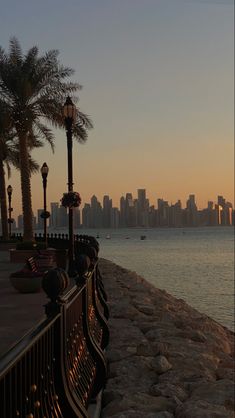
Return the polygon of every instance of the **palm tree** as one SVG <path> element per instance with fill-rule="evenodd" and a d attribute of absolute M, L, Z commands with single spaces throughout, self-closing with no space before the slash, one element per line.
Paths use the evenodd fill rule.
<path fill-rule="evenodd" d="M 7 54 L 0 46 L 0 100 L 4 104 L 5 110 L 10 117 L 10 124 L 16 133 L 19 147 L 19 160 L 21 179 L 22 203 L 24 230 L 24 240 L 33 240 L 32 212 L 30 170 L 29 160 L 33 137 L 39 142 L 45 139 L 54 151 L 54 135 L 52 130 L 44 123 L 49 122 L 52 127 L 63 127 L 64 122 L 61 110 L 61 106 L 67 96 L 77 92 L 81 87 L 78 83 L 65 81 L 69 77 L 75 72 L 71 69 L 63 66 L 58 62 L 58 50 L 51 50 L 40 56 L 38 49 L 35 45 L 24 55 L 18 40 L 15 38 L 10 39 L 9 51 Z M 78 114 L 78 120 L 74 128 L 74 136 L 80 142 L 84 142 L 87 138 L 87 130 L 92 128 L 92 123 L 87 115 L 79 111 Z M 77 100 L 74 96 L 73 100 Z"/>
<path fill-rule="evenodd" d="M 5 241 L 9 238 L 8 233 L 8 224 L 7 207 L 6 190 L 5 171 L 7 171 L 9 179 L 11 173 L 11 168 L 12 164 L 16 169 L 19 169 L 19 153 L 16 135 L 9 125 L 7 117 L 4 113 L 4 109 L 1 108 L 1 101 L 0 104 L 0 197 L 1 215 L 2 233 L 2 237 Z M 30 156 L 30 161 L 29 161 L 31 173 L 38 171 L 39 166 Z M 31 147 L 41 146 L 40 142 L 36 138 L 32 138 L 32 142 Z"/>

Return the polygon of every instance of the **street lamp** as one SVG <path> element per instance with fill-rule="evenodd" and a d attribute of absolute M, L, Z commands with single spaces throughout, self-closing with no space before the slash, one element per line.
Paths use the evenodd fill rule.
<path fill-rule="evenodd" d="M 70 97 L 67 98 L 63 107 L 63 114 L 65 127 L 66 131 L 67 141 L 68 168 L 68 192 L 73 192 L 73 172 L 72 149 L 72 128 L 77 116 L 77 110 Z M 69 207 L 69 267 L 68 271 L 70 276 L 75 275 L 74 268 L 74 245 L 73 222 L 73 208 Z"/>
<path fill-rule="evenodd" d="M 50 214 L 47 210 L 46 192 L 47 184 L 47 178 L 49 170 L 49 168 L 45 162 L 44 162 L 41 168 L 41 172 L 43 183 L 43 201 L 44 206 L 43 211 L 41 214 L 41 218 L 43 218 L 44 224 L 44 236 L 46 247 L 47 245 L 47 218 L 49 218 Z"/>
<path fill-rule="evenodd" d="M 8 211 L 9 215 L 8 219 L 9 231 L 9 238 L 11 238 L 11 226 L 13 222 L 12 217 L 11 219 L 11 214 L 13 210 L 13 208 L 11 206 L 11 200 L 13 189 L 11 185 L 10 184 L 7 188 L 8 198 L 9 205 L 8 206 Z"/>

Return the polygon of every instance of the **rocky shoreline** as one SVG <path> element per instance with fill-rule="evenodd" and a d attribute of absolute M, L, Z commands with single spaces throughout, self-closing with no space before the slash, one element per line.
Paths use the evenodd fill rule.
<path fill-rule="evenodd" d="M 110 342 L 107 352 L 107 356 L 109 364 L 109 376 L 103 398 L 102 418 L 171 418 L 175 417 L 184 418 L 234 418 L 234 334 L 229 330 L 208 317 L 189 306 L 185 301 L 175 298 L 163 290 L 159 290 L 135 273 L 125 269 L 107 260 L 101 259 L 99 264 L 109 301 L 110 315 L 109 323 L 110 331 Z"/>

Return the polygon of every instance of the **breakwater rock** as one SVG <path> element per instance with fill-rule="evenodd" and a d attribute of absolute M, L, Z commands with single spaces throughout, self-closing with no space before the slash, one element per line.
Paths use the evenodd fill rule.
<path fill-rule="evenodd" d="M 104 391 L 102 417 L 123 418 L 230 418 L 234 417 L 234 334 L 229 330 L 208 317 L 189 306 L 185 301 L 176 298 L 164 291 L 156 288 L 134 272 L 129 271 L 109 261 L 101 259 L 100 268 L 109 300 L 110 314 L 109 326 L 110 330 L 110 342 L 107 352 L 109 364 L 109 377 Z"/>

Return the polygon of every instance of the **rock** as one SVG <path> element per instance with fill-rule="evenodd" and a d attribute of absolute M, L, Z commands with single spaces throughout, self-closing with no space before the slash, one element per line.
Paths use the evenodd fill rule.
<path fill-rule="evenodd" d="M 150 346 L 148 342 L 144 343 L 146 344 L 139 344 L 136 349 L 136 355 L 141 356 L 149 357 L 149 356 L 153 357 L 154 355 L 154 351 L 152 347 Z"/>
<path fill-rule="evenodd" d="M 148 316 L 153 316 L 155 313 L 155 308 L 150 305 L 139 304 L 135 303 L 134 305 L 137 310 L 142 313 Z"/>
<path fill-rule="evenodd" d="M 164 383 L 166 384 L 160 383 L 159 384 L 153 385 L 151 389 L 151 393 L 149 394 L 156 396 L 161 396 L 170 397 L 172 398 L 176 397 L 182 402 L 184 402 L 188 397 L 188 395 L 185 390 L 181 387 L 177 385 L 174 385 L 170 383 Z"/>
<path fill-rule="evenodd" d="M 104 407 L 105 406 L 114 400 L 119 401 L 123 398 L 122 397 L 121 395 L 116 392 L 118 391 L 111 390 L 107 390 L 105 389 L 103 393 L 102 399 L 102 403 Z"/>
<path fill-rule="evenodd" d="M 113 418 L 171 418 L 175 417 L 170 413 L 166 411 L 158 412 L 157 413 L 153 412 L 145 412 L 143 417 L 143 412 L 140 412 L 136 410 L 131 409 L 131 410 L 126 411 L 113 415 Z"/>
<path fill-rule="evenodd" d="M 235 391 L 235 387 L 233 382 L 227 379 L 223 379 L 225 380 L 221 380 L 214 382 L 209 382 L 202 384 L 194 390 L 191 394 L 191 400 L 204 400 L 214 405 L 219 405 L 224 406 L 228 409 L 234 409 L 234 399 L 233 399 Z"/>
<path fill-rule="evenodd" d="M 110 343 L 107 349 L 107 356 L 109 360 L 110 374 L 104 393 L 104 406 L 102 417 L 119 418 L 171 418 L 175 416 L 179 418 L 231 418 L 234 400 L 232 390 L 232 382 L 234 374 L 234 364 L 232 360 L 234 334 L 205 315 L 201 314 L 182 300 L 177 299 L 166 292 L 158 289 L 136 274 L 118 266 L 106 260 L 101 260 L 100 267 L 109 301 L 110 311 L 109 325 L 110 331 Z"/>
<path fill-rule="evenodd" d="M 162 355 L 168 358 L 168 357 L 170 350 L 170 344 L 162 342 L 153 342 L 151 345 L 153 351 L 155 356 L 158 355 Z"/>
<path fill-rule="evenodd" d="M 208 402 L 200 400 L 191 401 L 193 400 L 189 401 L 188 401 L 180 406 L 176 409 L 176 415 L 175 413 L 176 418 L 234 418 L 234 416 L 233 412 L 229 411 L 224 407 L 222 406 L 214 405 Z"/>
<path fill-rule="evenodd" d="M 228 379 L 232 381 L 235 381 L 235 369 L 221 368 L 221 367 L 216 370 L 216 377 L 218 380 L 221 379 Z"/>
<path fill-rule="evenodd" d="M 200 342 L 203 343 L 207 341 L 206 335 L 201 331 L 199 330 L 192 330 L 194 331 L 190 332 L 189 337 L 192 341 Z"/>
<path fill-rule="evenodd" d="M 153 370 L 159 374 L 165 373 L 166 372 L 172 368 L 172 366 L 170 362 L 169 362 L 165 356 L 159 355 L 160 356 L 156 356 L 151 362 L 151 366 Z"/>
<path fill-rule="evenodd" d="M 164 334 L 162 330 L 159 330 L 159 327 L 157 327 L 154 325 L 153 325 L 151 330 L 146 333 L 145 336 L 150 342 L 156 341 L 157 342 L 161 342 L 164 338 L 165 335 Z"/>

